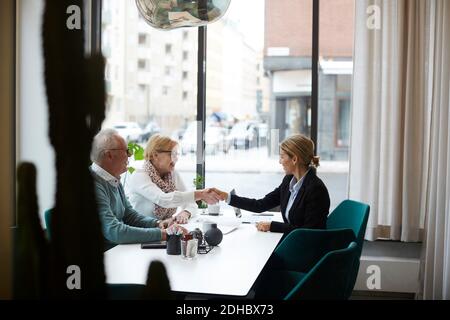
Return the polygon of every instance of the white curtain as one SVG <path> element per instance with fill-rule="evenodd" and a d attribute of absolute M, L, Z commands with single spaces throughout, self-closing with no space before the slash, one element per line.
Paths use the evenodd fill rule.
<path fill-rule="evenodd" d="M 352 128 L 352 146 L 350 162 L 350 197 L 371 204 L 371 212 L 366 235 L 366 239 L 386 238 L 405 241 L 424 240 L 421 266 L 419 298 L 430 299 L 450 299 L 450 67 L 450 0 L 357 0 L 356 7 Z M 380 9 L 381 24 L 379 29 L 373 30 L 366 25 L 370 5 Z"/>
<path fill-rule="evenodd" d="M 429 134 L 427 138 L 427 162 L 424 168 L 426 172 L 424 200 L 421 209 L 426 215 L 425 229 L 426 231 L 423 249 L 423 256 L 421 276 L 422 289 L 419 296 L 425 299 L 450 299 L 450 110 L 450 101 L 449 97 L 450 87 L 450 0 L 429 0 L 429 6 L 430 22 L 429 26 L 428 67 L 427 99 L 426 107 L 429 112 Z"/>
<path fill-rule="evenodd" d="M 424 215 L 421 209 L 421 196 L 426 191 L 422 171 L 426 158 L 425 143 L 428 119 L 425 104 L 426 73 L 425 59 L 427 45 L 427 2 L 422 0 L 356 0 L 355 29 L 352 125 L 350 161 L 349 190 L 349 198 L 368 203 L 371 208 L 365 239 L 374 240 L 381 238 L 405 241 L 420 241 L 422 237 Z M 380 21 L 380 27 L 376 29 L 378 17 Z"/>

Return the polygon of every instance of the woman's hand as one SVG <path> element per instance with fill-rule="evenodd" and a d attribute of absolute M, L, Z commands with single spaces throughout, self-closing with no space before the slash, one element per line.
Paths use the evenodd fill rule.
<path fill-rule="evenodd" d="M 195 197 L 195 201 L 202 200 L 208 203 L 209 204 L 215 204 L 223 199 L 221 197 L 217 192 L 215 192 L 213 188 L 210 189 L 198 190 L 194 192 Z"/>
<path fill-rule="evenodd" d="M 216 188 L 212 188 L 208 189 L 210 190 L 218 195 L 221 201 L 226 201 L 226 200 L 228 197 L 228 193 L 220 190 Z"/>
<path fill-rule="evenodd" d="M 260 222 L 256 223 L 256 227 L 258 231 L 266 232 L 270 231 L 271 222 L 267 222 L 263 221 L 265 222 Z"/>
<path fill-rule="evenodd" d="M 185 211 L 181 211 L 176 217 L 175 215 L 175 221 L 180 224 L 186 224 L 188 221 L 191 215 L 188 211 L 184 210 Z"/>

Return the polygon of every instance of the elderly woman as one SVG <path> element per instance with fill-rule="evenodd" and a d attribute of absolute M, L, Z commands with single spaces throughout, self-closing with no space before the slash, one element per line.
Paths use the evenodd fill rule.
<path fill-rule="evenodd" d="M 232 206 L 255 212 L 262 212 L 280 206 L 283 222 L 260 222 L 256 226 L 259 231 L 268 232 L 266 231 L 287 233 L 296 228 L 325 229 L 330 205 L 330 200 L 327 188 L 320 178 L 316 176 L 316 169 L 319 165 L 319 157 L 314 156 L 314 144 L 312 140 L 301 134 L 290 136 L 280 144 L 280 157 L 279 162 L 282 166 L 286 175 L 280 185 L 274 190 L 261 199 L 257 200 L 231 195 L 227 193 L 216 189 L 215 191 L 219 193 L 224 201 L 225 200 Z"/>
<path fill-rule="evenodd" d="M 149 140 L 145 149 L 145 160 L 143 168 L 137 170 L 130 176 L 128 186 L 128 194 L 130 203 L 141 213 L 163 220 L 173 218 L 180 224 L 186 223 L 191 216 L 195 215 L 197 206 L 195 201 L 204 200 L 210 204 L 217 203 L 220 199 L 219 194 L 207 189 L 188 192 L 179 174 L 174 170 L 178 157 L 178 143 L 168 137 L 160 135 L 154 135 Z M 174 217 L 178 207 L 181 207 L 181 212 Z"/>

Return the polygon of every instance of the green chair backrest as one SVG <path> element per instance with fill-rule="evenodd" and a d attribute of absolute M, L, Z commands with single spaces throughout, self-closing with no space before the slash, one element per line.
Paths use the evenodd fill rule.
<path fill-rule="evenodd" d="M 284 300 L 335 300 L 348 299 L 353 288 L 352 279 L 352 269 L 357 258 L 358 250 L 356 242 L 351 242 L 347 248 L 331 251 L 326 254 L 299 282 L 284 298 Z"/>
<path fill-rule="evenodd" d="M 351 200 L 345 200 L 339 204 L 327 218 L 327 229 L 334 229 L 349 228 L 353 230 L 355 234 L 357 244 L 360 252 L 361 252 L 368 219 L 370 210 L 370 207 L 366 204 L 359 202 Z"/>
<path fill-rule="evenodd" d="M 351 200 L 345 200 L 339 204 L 327 218 L 327 229 L 329 230 L 341 228 L 348 228 L 352 229 L 356 237 L 357 249 L 357 259 L 355 259 L 351 274 L 349 289 L 346 296 L 350 297 L 352 291 L 358 275 L 360 263 L 360 259 L 362 251 L 365 233 L 369 215 L 370 209 L 369 205 L 359 202 Z"/>
<path fill-rule="evenodd" d="M 344 229 L 322 230 L 318 229 L 300 229 L 302 228 L 291 231 L 275 250 L 270 259 L 267 266 L 272 269 L 278 269 L 302 272 L 307 272 L 327 253 L 334 250 L 346 248 L 351 242 L 356 241 L 353 231 L 350 228 Z"/>

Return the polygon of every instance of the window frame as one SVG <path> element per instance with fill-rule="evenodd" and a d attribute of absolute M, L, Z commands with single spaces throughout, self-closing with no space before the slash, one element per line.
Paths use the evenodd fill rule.
<path fill-rule="evenodd" d="M 204 188 L 206 179 L 205 174 L 205 143 L 204 139 L 205 135 L 206 107 L 206 83 L 207 35 L 207 26 L 202 26 L 198 28 L 197 76 L 197 114 L 196 119 L 199 124 L 199 128 L 197 137 L 197 160 L 196 173 L 204 178 L 203 185 L 198 187 Z M 312 78 L 311 101 L 311 138 L 315 145 L 315 151 L 318 150 L 317 138 L 318 134 L 318 114 L 319 80 L 319 18 L 320 0 L 311 0 L 313 8 L 312 17 L 312 54 L 311 58 L 312 62 L 311 73 Z M 90 31 L 91 37 L 91 47 L 97 52 L 101 52 L 101 40 L 102 0 L 91 0 L 92 20 L 92 27 Z M 165 54 L 173 55 L 173 47 L 167 53 L 167 43 L 164 49 Z M 183 32 L 183 40 L 189 40 L 189 34 L 186 38 Z"/>
<path fill-rule="evenodd" d="M 334 144 L 335 148 L 342 150 L 344 150 L 349 149 L 350 145 L 350 141 L 347 145 L 340 145 L 338 142 L 338 136 L 340 128 L 339 114 L 340 112 L 340 102 L 343 101 L 349 101 L 349 110 L 350 108 L 351 110 L 351 97 L 345 96 L 336 96 L 335 99 L 335 111 L 334 120 L 335 118 L 334 124 L 335 122 L 334 129 Z M 349 115 L 350 113 L 350 109 L 349 111 Z"/>

